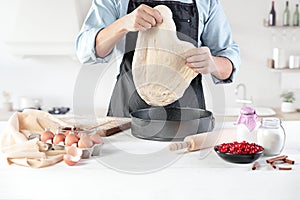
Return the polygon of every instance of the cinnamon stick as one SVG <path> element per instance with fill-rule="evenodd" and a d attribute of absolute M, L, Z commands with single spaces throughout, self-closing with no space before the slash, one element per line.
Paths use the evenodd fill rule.
<path fill-rule="evenodd" d="M 295 164 L 295 161 L 287 159 L 282 160 L 286 163 L 293 165 Z"/>
<path fill-rule="evenodd" d="M 275 162 L 271 162 L 270 164 L 275 170 L 276 168 Z"/>
<path fill-rule="evenodd" d="M 255 162 L 252 167 L 252 170 L 256 170 L 259 164 L 258 162 Z"/>
<path fill-rule="evenodd" d="M 266 160 L 267 163 L 271 163 L 277 161 L 286 159 L 288 156 L 284 155 L 280 155 L 282 156 L 279 156 Z"/>
<path fill-rule="evenodd" d="M 292 170 L 292 168 L 290 167 L 279 167 L 279 170 Z"/>

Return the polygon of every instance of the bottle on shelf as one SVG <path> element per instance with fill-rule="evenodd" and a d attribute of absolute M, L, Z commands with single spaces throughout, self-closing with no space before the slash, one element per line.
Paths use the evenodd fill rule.
<path fill-rule="evenodd" d="M 271 26 L 276 26 L 276 17 L 275 4 L 274 0 L 272 1 L 272 5 L 271 10 L 269 14 L 268 25 Z"/>
<path fill-rule="evenodd" d="M 293 26 L 299 26 L 299 8 L 298 10 L 299 5 L 297 4 L 296 3 L 295 13 L 294 11 L 293 18 Z"/>
<path fill-rule="evenodd" d="M 290 24 L 290 16 L 289 3 L 290 2 L 286 1 L 286 5 L 283 15 L 283 26 L 289 26 Z"/>

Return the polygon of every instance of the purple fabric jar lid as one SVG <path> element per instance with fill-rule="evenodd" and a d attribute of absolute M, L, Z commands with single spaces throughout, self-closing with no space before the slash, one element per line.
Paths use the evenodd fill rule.
<path fill-rule="evenodd" d="M 254 108 L 245 106 L 246 107 L 242 107 L 240 111 L 240 116 L 238 117 L 237 124 L 242 124 L 246 125 L 246 127 L 250 130 L 248 131 L 253 131 L 255 128 L 257 124 L 258 119 L 258 115 L 257 115 L 255 110 Z"/>
<path fill-rule="evenodd" d="M 243 107 L 242 107 L 240 111 L 240 114 L 247 115 L 251 115 L 256 114 L 256 112 L 254 108 L 247 106 Z"/>

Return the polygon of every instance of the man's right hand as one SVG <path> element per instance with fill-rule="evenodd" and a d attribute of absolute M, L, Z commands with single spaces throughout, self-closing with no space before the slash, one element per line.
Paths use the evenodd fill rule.
<path fill-rule="evenodd" d="M 97 33 L 95 45 L 96 53 L 97 57 L 103 58 L 107 56 L 112 51 L 118 41 L 119 42 L 128 32 L 135 31 L 144 31 L 151 28 L 156 26 L 158 24 L 162 23 L 163 19 L 159 11 L 146 5 L 140 5 L 137 9 L 121 18 L 102 30 Z"/>
<path fill-rule="evenodd" d="M 142 4 L 132 12 L 124 17 L 125 27 L 128 32 L 135 31 L 146 31 L 146 30 L 156 26 L 158 24 L 162 23 L 163 21 L 163 19 L 161 15 L 158 10 L 155 9 L 146 5 Z"/>

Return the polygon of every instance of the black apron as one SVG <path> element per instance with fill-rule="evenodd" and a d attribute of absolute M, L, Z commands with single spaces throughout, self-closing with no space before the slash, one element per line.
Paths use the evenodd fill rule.
<path fill-rule="evenodd" d="M 107 116 L 129 117 L 131 112 L 141 109 L 150 107 L 138 94 L 135 87 L 132 76 L 132 63 L 138 32 L 130 32 L 126 35 L 125 52 L 120 68 L 120 72 L 117 77 L 117 81 L 111 99 Z M 154 7 L 158 5 L 167 5 L 172 11 L 173 15 L 173 19 L 176 25 L 177 35 L 179 39 L 193 43 L 197 48 L 198 34 L 198 30 L 199 16 L 197 6 L 195 0 L 191 3 L 185 3 L 174 1 L 163 1 L 141 0 L 129 0 L 127 13 L 130 13 L 142 4 L 145 4 L 151 7 Z M 202 77 L 201 74 L 194 78 L 182 97 L 178 100 L 165 107 L 185 107 L 205 109 L 205 103 L 202 85 Z"/>

